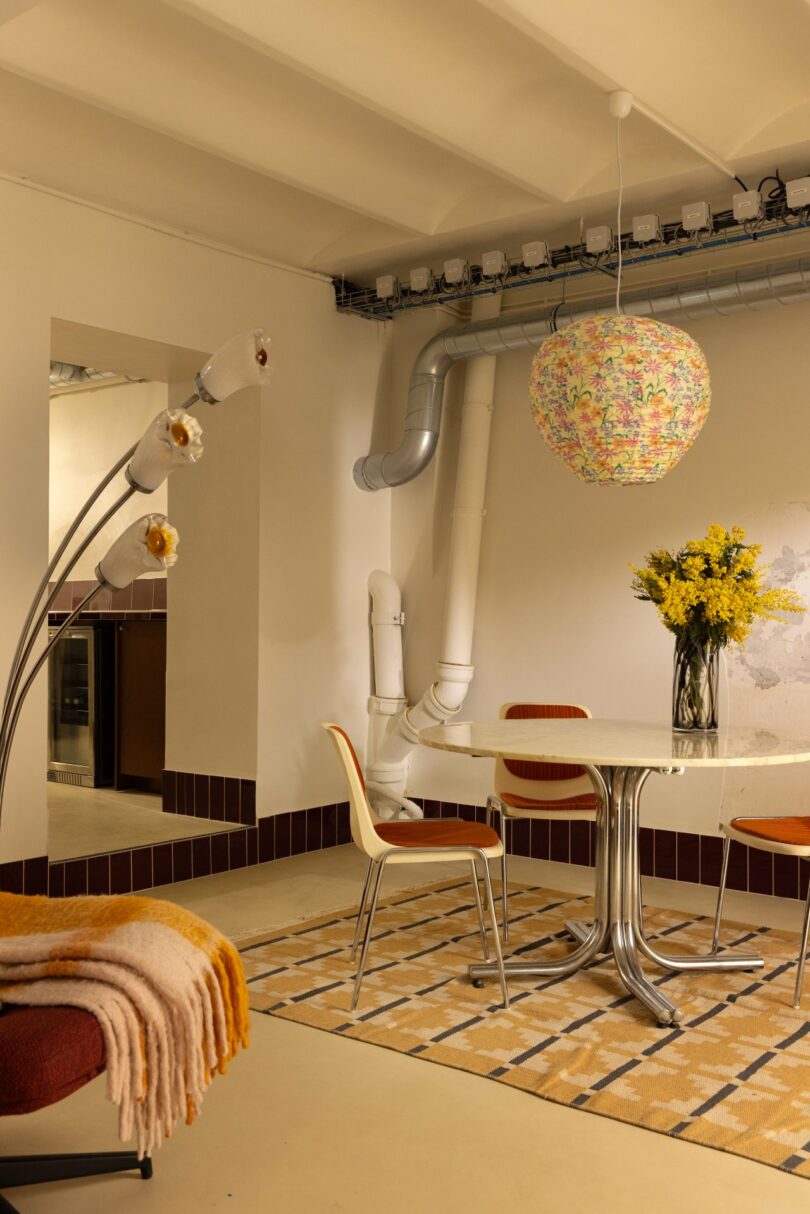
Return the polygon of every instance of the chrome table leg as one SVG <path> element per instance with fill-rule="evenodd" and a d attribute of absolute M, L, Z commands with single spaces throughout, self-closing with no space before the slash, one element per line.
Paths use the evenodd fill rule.
<path fill-rule="evenodd" d="M 638 842 L 638 807 L 640 793 L 650 773 L 650 769 L 632 767 L 611 769 L 587 768 L 598 792 L 595 918 L 593 925 L 571 921 L 565 925 L 579 944 L 568 956 L 552 961 L 506 960 L 505 971 L 512 978 L 566 977 L 590 962 L 603 950 L 612 953 L 622 984 L 650 1010 L 662 1025 L 680 1023 L 684 1013 L 649 980 L 642 968 L 642 956 L 664 969 L 687 972 L 752 970 L 762 968 L 764 959 L 753 954 L 710 954 L 703 956 L 671 956 L 661 952 L 644 936 Z M 483 980 L 500 977 L 496 965 L 471 965 L 470 978 L 479 985 Z"/>
<path fill-rule="evenodd" d="M 675 972 L 752 971 L 764 968 L 764 959 L 757 954 L 745 953 L 718 953 L 715 933 L 711 953 L 699 955 L 672 955 L 662 952 L 645 937 L 641 909 L 641 889 L 639 875 L 633 927 L 639 949 L 652 963 L 663 969 Z M 629 843 L 633 853 L 632 862 L 634 870 L 638 873 L 638 796 L 645 780 L 638 781 L 629 809 L 632 821 Z M 728 860 L 728 847 L 725 847 L 724 855 L 721 892 L 724 886 Z M 715 928 L 716 934 L 721 905 L 719 898 Z"/>
<path fill-rule="evenodd" d="M 613 954 L 621 981 L 653 1014 L 661 1025 L 666 1025 L 681 1020 L 683 1013 L 647 979 L 641 966 L 635 929 L 639 900 L 639 879 L 637 837 L 637 816 L 638 794 L 649 773 L 645 770 L 624 768 L 615 773 L 612 788 L 613 829 L 611 843 L 613 884 L 611 913 Z"/>

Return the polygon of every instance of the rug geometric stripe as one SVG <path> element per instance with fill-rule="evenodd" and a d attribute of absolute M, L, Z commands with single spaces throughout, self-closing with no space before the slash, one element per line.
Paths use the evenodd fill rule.
<path fill-rule="evenodd" d="M 358 1010 L 350 1012 L 354 970 L 349 954 L 357 908 L 238 940 L 254 1010 L 493 1079 L 545 1099 L 737 1154 L 810 1179 L 810 1020 L 791 1005 L 799 942 L 795 933 L 725 923 L 720 943 L 731 948 L 753 941 L 766 963 L 755 979 L 744 973 L 663 974 L 648 965 L 649 977 L 685 1011 L 679 1027 L 661 1028 L 619 982 L 611 959 L 602 957 L 568 978 L 510 979 L 511 1008 L 501 1009 L 497 982 L 476 990 L 466 978 L 467 965 L 480 959 L 481 939 L 469 882 L 456 880 L 380 901 Z M 509 955 L 562 957 L 574 947 L 564 927 L 566 919 L 588 919 L 591 899 L 528 886 L 511 889 Z M 646 908 L 645 925 L 649 938 L 668 937 L 668 948 L 689 953 L 709 951 L 712 923 L 705 918 Z"/>

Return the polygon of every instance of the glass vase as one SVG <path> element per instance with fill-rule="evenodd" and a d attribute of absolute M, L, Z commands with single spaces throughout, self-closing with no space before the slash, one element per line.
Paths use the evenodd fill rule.
<path fill-rule="evenodd" d="M 711 642 L 695 640 L 687 637 L 677 637 L 675 646 L 673 678 L 672 721 L 674 730 L 712 732 L 717 730 L 717 719 L 719 675 L 719 647 Z"/>

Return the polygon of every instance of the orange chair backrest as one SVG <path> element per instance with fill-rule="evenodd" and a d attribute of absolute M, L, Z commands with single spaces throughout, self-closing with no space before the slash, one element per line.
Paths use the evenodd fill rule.
<path fill-rule="evenodd" d="M 578 765 L 498 758 L 495 769 L 495 794 L 508 792 L 539 801 L 567 800 L 572 797 L 593 793 L 593 785 L 585 770 Z M 566 719 L 591 718 L 590 710 L 583 705 L 565 704 L 512 702 L 502 705 L 500 715 L 502 719 Z"/>

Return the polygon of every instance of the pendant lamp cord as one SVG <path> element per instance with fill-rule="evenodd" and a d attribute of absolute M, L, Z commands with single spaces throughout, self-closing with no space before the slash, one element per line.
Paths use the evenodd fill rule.
<path fill-rule="evenodd" d="M 617 273 L 615 307 L 617 316 L 623 314 L 620 301 L 622 274 L 623 253 L 622 246 L 622 214 L 623 182 L 621 148 L 621 132 L 622 118 L 617 116 L 616 139 L 616 150 L 618 173 L 617 235 L 618 250 Z"/>

